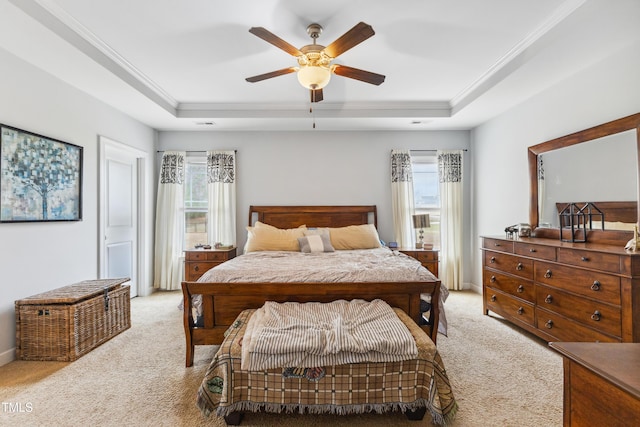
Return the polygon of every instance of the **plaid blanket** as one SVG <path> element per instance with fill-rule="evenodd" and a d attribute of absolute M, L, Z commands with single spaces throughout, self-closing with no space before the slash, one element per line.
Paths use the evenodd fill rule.
<path fill-rule="evenodd" d="M 291 369 L 271 369 L 263 371 L 241 371 L 241 342 L 249 319 L 256 310 L 245 310 L 237 318 L 210 364 L 197 395 L 197 405 L 206 416 L 214 413 L 219 416 L 227 416 L 234 412 L 249 411 L 350 414 L 354 413 L 399 411 L 403 412 L 424 408 L 431 414 L 434 424 L 445 425 L 452 421 L 457 410 L 457 405 L 441 358 L 433 342 L 402 310 L 394 309 L 416 340 L 418 354 L 415 359 L 393 362 L 375 362 L 329 366 L 323 367 L 322 376 L 291 375 Z"/>

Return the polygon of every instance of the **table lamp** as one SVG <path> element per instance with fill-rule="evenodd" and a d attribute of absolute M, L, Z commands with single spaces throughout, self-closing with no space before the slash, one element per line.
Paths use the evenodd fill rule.
<path fill-rule="evenodd" d="M 414 229 L 419 229 L 419 242 L 416 243 L 416 248 L 424 248 L 424 242 L 423 244 L 424 234 L 424 228 L 430 227 L 430 221 L 429 214 L 416 214 L 412 216 L 413 218 L 413 223 Z"/>

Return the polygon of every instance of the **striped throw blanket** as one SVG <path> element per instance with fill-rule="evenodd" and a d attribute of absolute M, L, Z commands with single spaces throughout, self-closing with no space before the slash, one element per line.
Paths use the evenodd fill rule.
<path fill-rule="evenodd" d="M 417 352 L 415 341 L 407 328 L 390 306 L 382 300 L 376 300 L 369 302 L 362 300 L 340 300 L 328 303 L 277 303 L 269 301 L 252 316 L 247 326 L 242 343 L 242 354 L 241 365 L 242 369 L 251 371 L 290 367 L 317 367 L 366 362 L 393 362 L 416 358 Z"/>

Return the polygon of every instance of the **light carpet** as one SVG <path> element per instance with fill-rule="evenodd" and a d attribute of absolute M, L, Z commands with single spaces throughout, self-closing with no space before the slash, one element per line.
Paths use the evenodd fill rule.
<path fill-rule="evenodd" d="M 151 296 L 134 298 L 131 303 L 131 328 L 73 362 L 51 362 L 15 361 L 0 367 L 0 426 L 13 426 L 225 426 L 224 420 L 214 416 L 205 419 L 195 405 L 196 393 L 216 346 L 196 347 L 194 366 L 185 369 L 185 350 L 182 314 L 177 307 L 181 299 L 181 292 L 158 292 Z M 438 337 L 438 346 L 460 408 L 453 426 L 562 426 L 562 359 L 542 341 L 494 316 L 483 316 L 481 296 L 471 292 L 452 292 L 445 305 L 449 324 L 449 335 Z M 325 425 L 359 427 L 375 425 L 386 426 L 431 426 L 428 415 L 423 421 L 409 421 L 401 414 L 334 416 L 330 415 L 266 414 L 245 414 L 242 426 L 316 427 Z"/>

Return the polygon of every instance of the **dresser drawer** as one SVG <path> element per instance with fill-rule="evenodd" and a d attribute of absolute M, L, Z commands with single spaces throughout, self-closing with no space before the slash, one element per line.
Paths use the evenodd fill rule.
<path fill-rule="evenodd" d="M 598 272 L 577 269 L 572 267 L 542 262 L 536 262 L 534 268 L 534 281 L 541 283 L 605 302 L 617 305 L 621 304 L 620 277 Z"/>
<path fill-rule="evenodd" d="M 552 261 L 556 261 L 556 248 L 551 246 L 547 246 L 522 242 L 514 242 L 514 252 L 519 255 L 528 256 L 530 257 Z"/>
<path fill-rule="evenodd" d="M 495 269 L 527 279 L 533 279 L 533 260 L 502 253 L 490 251 L 485 251 L 485 265 L 491 269 Z"/>
<path fill-rule="evenodd" d="M 555 313 L 544 309 L 539 306 L 536 309 L 536 327 L 541 330 L 555 337 L 556 341 L 575 342 L 620 342 L 620 340 L 592 329 L 579 323 Z"/>
<path fill-rule="evenodd" d="M 492 311 L 503 316 L 516 319 L 529 325 L 534 326 L 535 320 L 534 305 L 506 294 L 495 289 L 488 287 L 486 287 L 484 296 L 487 308 Z"/>
<path fill-rule="evenodd" d="M 505 252 L 513 253 L 514 243 L 513 241 L 504 240 L 488 238 L 483 238 L 483 248 L 488 249 Z"/>
<path fill-rule="evenodd" d="M 226 261 L 235 256 L 235 249 L 231 251 L 217 251 L 209 250 L 197 251 L 197 250 L 185 252 L 185 259 L 188 261 L 216 261 L 221 262 Z"/>
<path fill-rule="evenodd" d="M 503 274 L 496 271 L 484 270 L 484 276 L 483 281 L 484 285 L 497 289 L 514 296 L 531 302 L 535 302 L 535 289 L 532 281 Z"/>
<path fill-rule="evenodd" d="M 620 308 L 612 306 L 596 301 L 587 299 L 551 288 L 540 285 L 536 285 L 536 301 L 537 307 L 543 308 L 552 311 L 595 329 L 604 333 L 619 337 L 621 336 L 621 319 Z"/>
<path fill-rule="evenodd" d="M 586 268 L 590 268 L 615 273 L 619 273 L 621 268 L 621 260 L 619 255 L 608 253 L 590 251 L 564 248 L 558 248 L 557 253 L 557 261 L 560 262 Z"/>

